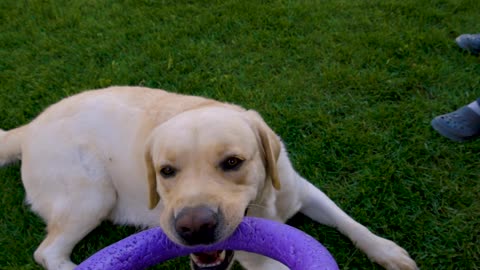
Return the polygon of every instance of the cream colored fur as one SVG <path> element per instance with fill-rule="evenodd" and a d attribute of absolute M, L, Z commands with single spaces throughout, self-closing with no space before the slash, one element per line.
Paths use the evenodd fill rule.
<path fill-rule="evenodd" d="M 281 141 L 256 112 L 205 98 L 174 94 L 159 90 L 137 87 L 112 87 L 107 89 L 88 91 L 65 99 L 47 109 L 29 124 L 7 132 L 0 130 L 0 166 L 21 158 L 22 179 L 31 208 L 46 221 L 48 234 L 34 254 L 35 260 L 48 270 L 69 270 L 76 266 L 68 259 L 74 246 L 103 220 L 111 220 L 116 223 L 147 227 L 160 225 L 172 240 L 180 242 L 172 226 L 172 220 L 181 209 L 204 204 L 223 215 L 221 237 L 227 237 L 241 221 L 248 206 L 250 215 L 284 222 L 299 211 L 321 223 L 338 229 L 371 259 L 387 269 L 418 269 L 406 251 L 391 241 L 377 236 L 351 218 L 338 207 L 321 191 L 301 177 L 293 168 Z M 258 255 L 238 252 L 236 259 L 248 269 L 278 270 L 287 268 L 277 262 Z M 226 172 L 219 169 L 218 164 L 230 155 L 245 160 L 238 170 Z M 172 179 L 164 179 L 158 172 L 166 165 L 178 168 L 178 173 Z"/>

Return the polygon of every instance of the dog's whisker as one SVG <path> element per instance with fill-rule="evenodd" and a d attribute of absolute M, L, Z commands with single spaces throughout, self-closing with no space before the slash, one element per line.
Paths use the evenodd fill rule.
<path fill-rule="evenodd" d="M 265 210 L 269 209 L 266 207 L 266 206 L 258 204 L 254 204 L 250 203 L 249 205 L 248 203 L 248 207 L 255 207 Z"/>

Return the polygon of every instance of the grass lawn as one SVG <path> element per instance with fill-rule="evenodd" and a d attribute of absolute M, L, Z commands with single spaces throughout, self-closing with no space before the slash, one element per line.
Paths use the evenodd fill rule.
<path fill-rule="evenodd" d="M 480 97 L 480 58 L 461 51 L 453 41 L 458 34 L 480 32 L 480 0 L 357 0 L 241 1 L 69 0 L 1 0 L 0 5 L 0 128 L 9 129 L 28 122 L 51 103 L 84 90 L 115 85 L 141 85 L 208 97 L 235 103 L 259 111 L 274 130 L 284 139 L 297 170 L 317 185 L 350 215 L 379 235 L 393 240 L 408 250 L 422 269 L 480 269 L 480 141 L 457 144 L 438 135 L 430 126 L 432 117 L 451 111 Z M 44 223 L 25 206 L 19 168 L 17 164 L 0 170 L 0 269 L 39 269 L 31 255 L 44 236 Z M 290 222 L 315 237 L 329 249 L 342 269 L 380 269 L 338 232 L 299 216 Z M 134 232 L 134 228 L 118 227 L 105 222 L 75 248 L 72 258 L 78 263 L 101 248 Z M 157 269 L 188 269 L 184 259 L 175 259 Z"/>

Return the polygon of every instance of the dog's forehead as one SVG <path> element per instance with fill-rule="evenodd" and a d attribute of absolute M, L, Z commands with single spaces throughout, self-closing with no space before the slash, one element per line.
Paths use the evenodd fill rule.
<path fill-rule="evenodd" d="M 184 149 L 190 150 L 204 148 L 209 148 L 217 153 L 234 152 L 241 149 L 248 151 L 246 148 L 256 147 L 256 136 L 246 117 L 241 112 L 219 108 L 207 109 L 189 111 L 181 114 L 164 123 L 160 128 L 157 139 L 157 143 L 161 144 L 163 149 L 173 148 L 177 151 Z"/>
<path fill-rule="evenodd" d="M 182 130 L 187 132 L 189 134 L 199 136 L 203 135 L 214 136 L 228 136 L 226 137 L 244 136 L 252 133 L 252 129 L 249 124 L 247 119 L 243 116 L 242 112 L 235 111 L 221 108 L 214 108 L 210 109 L 206 109 L 187 111 L 169 120 L 166 126 L 169 130 L 176 131 Z"/>

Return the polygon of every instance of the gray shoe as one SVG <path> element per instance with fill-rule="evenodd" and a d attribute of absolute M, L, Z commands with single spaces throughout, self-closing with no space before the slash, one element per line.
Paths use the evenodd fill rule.
<path fill-rule="evenodd" d="M 435 117 L 431 122 L 432 127 L 442 135 L 454 141 L 462 142 L 473 139 L 480 136 L 480 116 L 467 106 L 464 106 L 456 111 Z"/>
<path fill-rule="evenodd" d="M 480 34 L 463 34 L 456 38 L 455 40 L 458 46 L 468 51 L 473 54 L 479 54 L 480 52 Z"/>

